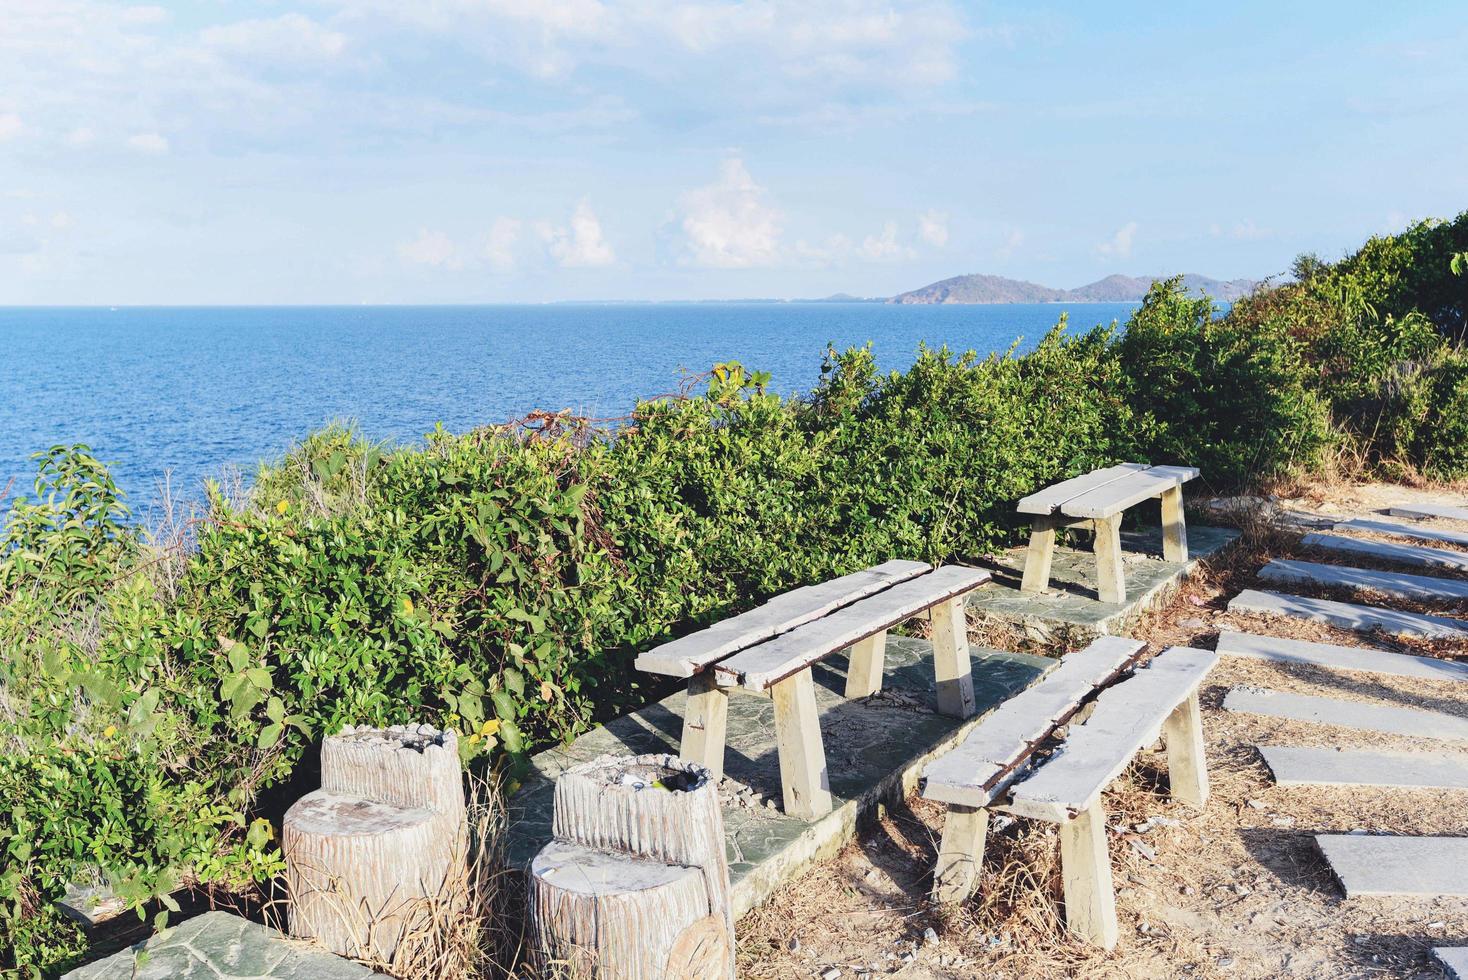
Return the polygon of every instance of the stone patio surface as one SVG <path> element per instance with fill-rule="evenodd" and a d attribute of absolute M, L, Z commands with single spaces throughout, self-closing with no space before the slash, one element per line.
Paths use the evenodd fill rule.
<path fill-rule="evenodd" d="M 226 912 L 212 911 L 188 920 L 130 948 L 66 974 L 63 980 L 256 980 L 363 980 L 383 976 L 365 967 L 308 944 L 288 938 L 274 930 Z"/>
<path fill-rule="evenodd" d="M 782 811 L 772 703 L 769 699 L 734 690 L 729 703 L 726 783 L 720 788 L 736 916 L 756 906 L 785 879 L 813 863 L 835 854 L 853 834 L 858 815 L 872 810 L 880 800 L 898 800 L 914 789 L 925 761 L 956 743 L 984 714 L 1043 675 L 1056 661 L 1032 656 L 974 649 L 973 672 L 979 715 L 965 722 L 936 714 L 931 646 L 926 640 L 892 636 L 887 645 L 883 690 L 870 698 L 848 701 L 843 697 L 846 657 L 834 656 L 813 668 L 834 811 L 812 822 L 786 816 Z M 535 773 L 511 800 L 511 859 L 522 867 L 549 840 L 555 776 L 569 767 L 605 754 L 677 753 L 686 694 L 680 692 L 587 733 L 570 745 L 543 752 L 534 758 Z"/>
<path fill-rule="evenodd" d="M 1074 648 L 1100 635 L 1125 635 L 1128 627 L 1144 613 L 1163 605 L 1203 558 L 1214 555 L 1239 537 L 1238 530 L 1205 526 L 1191 526 L 1188 530 L 1190 560 L 1186 563 L 1170 563 L 1162 560 L 1161 528 L 1122 533 L 1127 603 L 1104 603 L 1097 600 L 1096 559 L 1090 548 L 1056 547 L 1049 590 L 1033 596 L 1019 593 L 1026 553 L 1024 548 L 1011 549 L 990 563 L 994 581 L 972 593 L 967 603 L 970 613 L 1038 631 L 1040 641 L 1059 638 Z"/>

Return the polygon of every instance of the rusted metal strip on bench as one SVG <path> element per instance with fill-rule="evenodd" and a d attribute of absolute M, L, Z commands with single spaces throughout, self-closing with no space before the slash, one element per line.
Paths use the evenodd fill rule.
<path fill-rule="evenodd" d="M 1003 790 L 1039 744 L 1049 737 L 1102 688 L 1131 668 L 1146 647 L 1142 641 L 1124 637 L 1102 636 L 1083 649 L 1066 655 L 1044 678 L 997 707 L 958 746 L 928 765 L 924 773 L 923 798 L 972 807 L 986 806 Z"/>
<path fill-rule="evenodd" d="M 1127 680 L 1103 692 L 1096 700 L 1094 711 L 1086 723 L 1073 729 L 1064 744 L 1035 774 L 1015 784 L 1006 803 L 999 808 L 1023 817 L 1065 823 L 1093 808 L 1105 788 L 1124 770 L 1140 747 L 1156 739 L 1179 710 L 1192 704 L 1191 716 L 1182 720 L 1190 729 L 1196 725 L 1196 692 L 1219 658 L 1218 652 L 1177 646 L 1160 654 Z M 1169 727 L 1169 770 L 1179 762 L 1196 770 L 1202 758 L 1183 758 L 1173 753 L 1193 751 L 1201 757 L 1201 738 L 1195 747 L 1189 731 L 1179 731 L 1176 747 Z M 1206 769 L 1201 794 L 1206 800 Z M 1175 796 L 1177 791 L 1178 773 L 1173 774 Z"/>
<path fill-rule="evenodd" d="M 757 608 L 722 621 L 702 630 L 661 645 L 638 656 L 634 664 L 639 670 L 678 677 L 691 677 L 720 660 L 813 621 L 900 583 L 929 573 L 932 567 L 925 562 L 894 560 L 852 574 L 778 595 Z"/>
<path fill-rule="evenodd" d="M 989 571 L 962 566 L 947 566 L 901 583 L 743 651 L 714 665 L 713 669 L 721 685 L 761 691 L 828 656 L 909 619 L 930 608 L 963 595 L 991 580 Z"/>

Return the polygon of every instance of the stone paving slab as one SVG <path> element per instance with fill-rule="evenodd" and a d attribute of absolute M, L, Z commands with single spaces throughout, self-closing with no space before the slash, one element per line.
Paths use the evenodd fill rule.
<path fill-rule="evenodd" d="M 258 980 L 362 980 L 383 975 L 312 945 L 288 938 L 275 930 L 224 911 L 212 911 L 185 921 L 123 951 L 65 974 L 64 980 Z"/>
<path fill-rule="evenodd" d="M 1468 947 L 1437 947 L 1433 951 L 1435 957 L 1443 967 L 1449 980 L 1468 980 Z"/>
<path fill-rule="evenodd" d="M 1223 701 L 1223 709 L 1307 722 L 1337 725 L 1361 730 L 1433 739 L 1468 741 L 1468 719 L 1436 712 L 1358 701 L 1353 701 L 1267 690 L 1249 686 L 1236 686 L 1229 691 Z"/>
<path fill-rule="evenodd" d="M 1190 559 L 1187 563 L 1163 562 L 1161 532 L 1158 528 L 1121 534 L 1128 601 L 1124 603 L 1104 603 L 1098 600 L 1096 558 L 1091 550 L 1065 547 L 1055 548 L 1050 588 L 1042 593 L 1027 596 L 1020 593 L 1026 548 L 1011 549 L 988 562 L 994 580 L 969 595 L 968 610 L 982 619 L 993 619 L 1038 631 L 1045 640 L 1055 639 L 1075 648 L 1100 635 L 1122 635 L 1144 613 L 1164 605 L 1182 582 L 1194 571 L 1200 561 L 1222 550 L 1239 538 L 1238 530 L 1203 525 L 1188 527 Z"/>
<path fill-rule="evenodd" d="M 1393 521 L 1378 520 L 1367 518 L 1356 518 L 1334 524 L 1334 529 L 1357 530 L 1393 535 L 1426 541 L 1434 541 L 1468 546 L 1468 532 L 1437 528 L 1419 524 L 1409 524 Z"/>
<path fill-rule="evenodd" d="M 1468 837 L 1422 837 L 1349 834 L 1345 835 L 1316 835 L 1316 841 L 1348 898 L 1391 895 L 1442 896 L 1468 895 Z"/>
<path fill-rule="evenodd" d="M 1255 590 L 1245 590 L 1228 603 L 1229 612 L 1246 612 L 1280 616 L 1322 623 L 1341 628 L 1359 631 L 1383 630 L 1387 633 L 1445 639 L 1468 638 L 1468 621 L 1430 615 L 1390 610 L 1350 603 Z"/>
<path fill-rule="evenodd" d="M 1468 553 L 1446 549 L 1357 538 L 1325 533 L 1312 533 L 1302 536 L 1301 545 L 1336 552 L 1363 556 L 1380 561 L 1429 568 L 1443 568 L 1461 571 L 1468 570 Z"/>
<path fill-rule="evenodd" d="M 1369 648 L 1343 646 L 1224 630 L 1220 632 L 1216 648 L 1222 654 L 1282 663 L 1293 663 L 1342 670 L 1378 673 L 1387 675 L 1434 680 L 1468 681 L 1468 663 L 1382 651 Z"/>
<path fill-rule="evenodd" d="M 1394 516 L 1399 516 L 1419 518 L 1441 518 L 1468 521 L 1468 507 L 1446 504 L 1419 503 L 1415 504 L 1405 503 L 1388 507 L 1388 513 Z"/>
<path fill-rule="evenodd" d="M 1468 581 L 1442 578 L 1297 560 L 1276 559 L 1264 566 L 1258 573 L 1260 579 L 1273 583 L 1302 583 L 1320 586 L 1367 589 L 1390 596 L 1411 599 L 1449 601 L 1468 599 Z"/>
<path fill-rule="evenodd" d="M 735 690 L 731 693 L 727 719 L 726 783 L 721 793 L 735 914 L 740 915 L 757 905 L 785 879 L 813 863 L 834 855 L 853 834 L 858 815 L 870 811 L 879 800 L 895 800 L 913 791 L 925 762 L 957 744 L 982 716 L 1054 667 L 1056 660 L 975 648 L 972 671 L 979 715 L 964 721 L 937 714 L 931 643 L 921 639 L 893 636 L 888 639 L 882 692 L 853 702 L 844 699 L 846 656 L 835 654 L 813 668 L 834 811 L 812 822 L 787 816 L 780 809 L 781 792 L 771 699 Z M 532 760 L 534 773 L 510 801 L 510 859 L 523 867 L 549 839 L 555 777 L 570 767 L 606 754 L 678 753 L 686 694 L 681 691 L 586 733 L 569 745 L 542 752 Z M 750 787 L 753 793 L 737 793 L 737 783 Z"/>
<path fill-rule="evenodd" d="M 1279 786 L 1327 785 L 1332 786 L 1395 787 L 1431 789 L 1468 789 L 1468 755 L 1446 752 L 1375 752 L 1346 750 L 1330 747 L 1256 746 Z"/>

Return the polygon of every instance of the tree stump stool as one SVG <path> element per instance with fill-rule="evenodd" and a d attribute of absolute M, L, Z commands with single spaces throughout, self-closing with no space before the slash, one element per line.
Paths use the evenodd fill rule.
<path fill-rule="evenodd" d="M 295 802 L 284 818 L 282 847 L 287 866 L 290 932 L 296 936 L 312 938 L 338 954 L 389 962 L 405 935 L 427 919 L 432 905 L 462 900 L 468 837 L 464 790 L 455 734 L 423 725 L 382 729 L 349 727 L 324 741 L 321 753 L 322 787 Z"/>
<path fill-rule="evenodd" d="M 716 785 L 706 768 L 667 754 L 631 757 L 603 757 L 567 771 L 556 780 L 552 840 L 532 861 L 529 888 L 535 941 L 547 968 L 563 968 L 569 975 L 621 980 L 728 980 L 734 976 L 734 938 L 723 826 Z"/>

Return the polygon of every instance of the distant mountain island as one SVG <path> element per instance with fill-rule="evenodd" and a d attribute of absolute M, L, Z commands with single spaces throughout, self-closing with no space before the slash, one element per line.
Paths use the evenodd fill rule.
<path fill-rule="evenodd" d="M 886 302 L 900 304 L 959 304 L 1137 302 L 1143 300 L 1154 279 L 1116 274 L 1074 289 L 1057 289 L 1030 282 L 983 274 L 972 274 L 949 278 L 890 298 Z M 1255 280 L 1239 279 L 1224 281 L 1190 273 L 1183 275 L 1183 286 L 1193 295 L 1206 294 L 1217 300 L 1232 302 L 1251 293 L 1258 284 Z"/>

